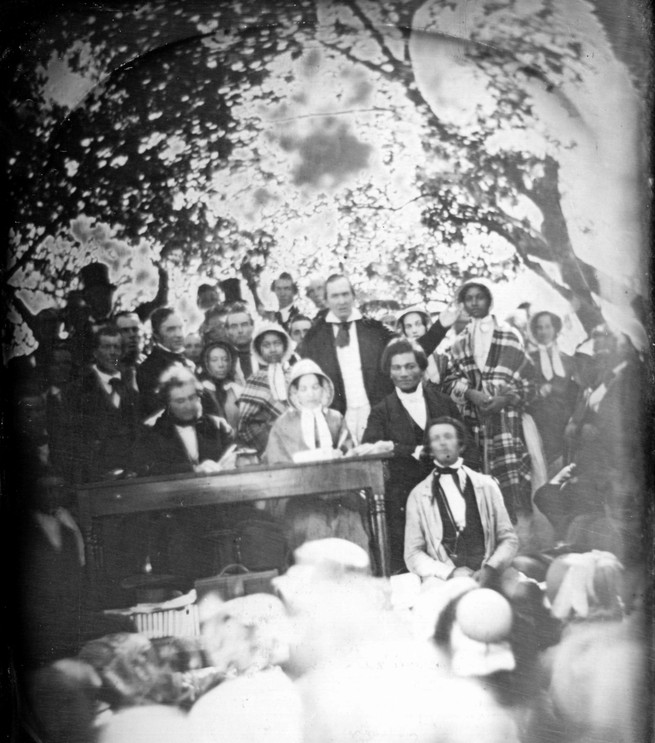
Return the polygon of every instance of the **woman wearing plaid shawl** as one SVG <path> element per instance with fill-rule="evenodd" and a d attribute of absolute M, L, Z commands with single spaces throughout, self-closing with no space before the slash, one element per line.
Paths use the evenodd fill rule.
<path fill-rule="evenodd" d="M 490 312 L 492 301 L 491 290 L 484 280 L 476 279 L 465 283 L 458 292 L 458 301 L 462 302 L 472 321 L 456 338 L 450 349 L 450 369 L 443 383 L 444 389 L 460 407 L 464 421 L 481 450 L 484 471 L 497 479 L 511 518 L 515 521 L 517 509 L 530 510 L 530 459 L 522 435 L 522 410 L 534 394 L 534 368 L 518 335 L 510 326 L 499 322 Z"/>
<path fill-rule="evenodd" d="M 266 448 L 270 431 L 275 421 L 288 409 L 286 372 L 289 368 L 289 358 L 292 354 L 292 346 L 289 336 L 279 325 L 272 323 L 264 323 L 254 335 L 252 341 L 252 348 L 260 368 L 248 378 L 245 388 L 239 400 L 239 418 L 237 438 L 240 445 L 254 448 L 261 457 Z"/>

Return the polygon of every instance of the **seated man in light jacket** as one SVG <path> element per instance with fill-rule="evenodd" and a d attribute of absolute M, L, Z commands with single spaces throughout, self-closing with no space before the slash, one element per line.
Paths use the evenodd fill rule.
<path fill-rule="evenodd" d="M 435 463 L 434 471 L 411 491 L 407 502 L 404 558 L 408 569 L 423 579 L 436 578 L 444 580 L 458 576 L 473 576 L 482 586 L 494 584 L 501 573 L 510 565 L 518 550 L 518 539 L 506 510 L 500 489 L 492 477 L 478 473 L 463 465 L 461 454 L 466 446 L 465 430 L 460 421 L 444 416 L 429 422 L 426 427 L 426 444 Z"/>

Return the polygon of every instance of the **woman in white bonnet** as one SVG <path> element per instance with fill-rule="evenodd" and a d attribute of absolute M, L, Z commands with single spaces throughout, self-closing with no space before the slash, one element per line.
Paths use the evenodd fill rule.
<path fill-rule="evenodd" d="M 343 416 L 339 412 L 329 408 L 334 392 L 333 384 L 316 363 L 309 359 L 302 359 L 291 368 L 288 385 L 288 398 L 291 407 L 273 424 L 263 460 L 269 464 L 299 462 L 322 461 L 339 458 L 352 447 L 353 443 Z M 335 493 L 330 497 L 320 496 L 294 499 L 287 502 L 285 510 L 285 524 L 289 552 L 308 540 L 339 537 L 359 545 L 368 552 L 369 548 L 369 536 L 366 529 L 366 502 L 355 493 Z"/>

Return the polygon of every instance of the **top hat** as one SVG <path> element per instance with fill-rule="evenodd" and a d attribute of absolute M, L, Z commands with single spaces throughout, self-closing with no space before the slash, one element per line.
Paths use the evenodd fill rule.
<path fill-rule="evenodd" d="M 240 280 L 236 278 L 231 278 L 219 282 L 219 285 L 224 294 L 226 304 L 243 301 L 241 291 Z"/>
<path fill-rule="evenodd" d="M 83 266 L 80 270 L 80 277 L 85 288 L 89 288 L 93 286 L 105 286 L 115 289 L 116 285 L 112 284 L 109 280 L 108 273 L 108 266 L 103 263 L 95 262 Z"/>

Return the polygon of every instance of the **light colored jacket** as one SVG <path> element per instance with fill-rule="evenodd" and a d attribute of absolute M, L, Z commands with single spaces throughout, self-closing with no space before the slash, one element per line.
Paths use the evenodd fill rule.
<path fill-rule="evenodd" d="M 455 568 L 442 543 L 443 527 L 438 506 L 432 496 L 433 475 L 431 474 L 411 491 L 407 501 L 406 514 L 404 560 L 409 570 L 423 578 L 434 576 L 446 580 Z M 510 565 L 518 550 L 518 538 L 506 510 L 500 489 L 492 477 L 478 473 L 464 466 L 467 477 L 472 481 L 484 532 L 485 556 L 482 563 L 503 572 Z"/>

